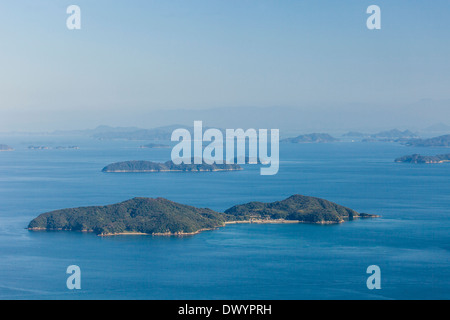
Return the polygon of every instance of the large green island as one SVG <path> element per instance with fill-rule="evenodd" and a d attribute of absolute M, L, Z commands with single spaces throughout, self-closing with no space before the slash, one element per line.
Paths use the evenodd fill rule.
<path fill-rule="evenodd" d="M 371 214 L 359 213 L 353 210 L 323 199 L 300 195 L 294 195 L 284 200 L 270 203 L 254 202 L 234 206 L 223 213 L 206 208 L 198 208 L 178 203 L 162 198 L 134 198 L 120 203 L 103 206 L 94 206 L 65 209 L 43 213 L 29 223 L 28 229 L 32 231 L 47 230 L 58 230 L 92 232 L 100 236 L 113 235 L 136 234 L 159 235 L 186 235 L 195 234 L 202 231 L 215 229 L 233 223 L 306 223 L 325 224 L 340 223 L 358 218 L 370 218 L 379 217 Z"/>
<path fill-rule="evenodd" d="M 236 164 L 207 164 L 203 162 L 202 164 L 174 164 L 171 160 L 164 163 L 161 163 L 149 161 L 125 161 L 109 164 L 101 170 L 104 172 L 124 173 L 155 172 L 198 172 L 227 171 L 231 171 L 242 170 L 242 167 Z"/>

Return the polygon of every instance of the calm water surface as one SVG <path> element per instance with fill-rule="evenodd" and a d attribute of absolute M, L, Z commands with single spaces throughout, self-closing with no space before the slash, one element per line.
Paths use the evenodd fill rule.
<path fill-rule="evenodd" d="M 281 144 L 280 171 L 276 176 L 260 176 L 258 166 L 245 166 L 245 170 L 237 172 L 132 174 L 109 174 L 100 172 L 103 167 L 112 162 L 128 160 L 168 161 L 171 149 L 138 149 L 143 142 L 129 141 L 98 141 L 80 137 L 32 136 L 1 136 L 0 143 L 12 145 L 16 151 L 0 153 L 0 299 L 450 299 L 450 164 L 418 165 L 393 163 L 393 158 L 410 153 L 436 154 L 447 152 L 437 148 L 414 148 L 385 143 Z M 116 203 L 136 196 L 165 198 L 187 204 L 222 211 L 236 204 L 252 201 L 270 201 L 281 200 L 295 193 L 325 198 L 358 211 L 383 215 L 380 219 L 360 220 L 334 226 L 320 226 L 300 224 L 275 225 L 234 225 L 188 237 L 163 237 L 141 236 L 100 237 L 90 234 L 63 232 L 30 232 L 25 229 L 29 222 L 40 213 L 61 208 Z M 82 290 L 71 291 L 66 288 L 66 267 L 73 264 L 80 266 L 82 273 Z M 366 286 L 366 268 L 370 265 L 379 265 L 382 273 L 382 290 L 368 290 Z M 79 145 L 79 150 L 27 150 L 28 145 L 66 146 Z"/>

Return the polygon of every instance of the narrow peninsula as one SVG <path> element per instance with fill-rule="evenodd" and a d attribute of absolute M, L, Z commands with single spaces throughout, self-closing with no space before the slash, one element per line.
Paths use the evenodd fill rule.
<path fill-rule="evenodd" d="M 222 213 L 206 208 L 199 208 L 174 202 L 163 198 L 136 198 L 112 205 L 82 207 L 52 211 L 40 215 L 29 223 L 28 229 L 32 231 L 47 230 L 55 230 L 92 232 L 100 236 L 115 235 L 139 234 L 152 235 L 191 235 L 206 230 L 210 230 L 234 223 L 305 223 L 326 224 L 339 223 L 358 218 L 370 218 L 379 216 L 369 214 L 359 213 L 353 210 L 323 199 L 300 195 L 294 195 L 284 200 L 270 203 L 252 202 L 235 206 Z"/>

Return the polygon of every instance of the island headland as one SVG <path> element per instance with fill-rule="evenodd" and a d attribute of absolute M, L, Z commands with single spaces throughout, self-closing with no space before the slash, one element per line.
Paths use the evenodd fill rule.
<path fill-rule="evenodd" d="M 408 155 L 397 158 L 393 161 L 398 162 L 409 163 L 420 164 L 424 164 L 441 163 L 450 162 L 450 154 L 444 154 L 433 156 L 426 156 L 418 154 L 414 154 L 412 155 Z"/>

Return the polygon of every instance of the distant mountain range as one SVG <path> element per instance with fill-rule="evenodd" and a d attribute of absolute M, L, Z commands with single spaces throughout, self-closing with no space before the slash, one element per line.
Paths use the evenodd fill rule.
<path fill-rule="evenodd" d="M 51 134 L 60 135 L 83 135 L 102 140 L 122 139 L 123 140 L 134 140 L 167 141 L 171 139 L 172 132 L 176 129 L 180 128 L 188 130 L 193 135 L 193 127 L 179 124 L 171 125 L 148 129 L 144 129 L 136 127 L 115 127 L 103 125 L 99 126 L 94 129 L 65 131 L 55 131 Z M 406 143 L 413 139 L 420 139 L 419 133 L 407 130 L 392 129 L 375 133 L 367 133 L 356 131 L 347 132 L 342 137 L 359 139 L 365 142 L 378 141 Z M 327 133 L 310 133 L 284 139 L 283 142 L 304 143 L 336 142 L 340 140 Z M 450 131 L 450 126 L 441 123 L 426 128 L 420 132 L 429 134 L 433 132 L 442 133 Z M 219 129 L 225 136 L 225 129 Z M 288 134 L 282 130 L 280 135 Z M 203 127 L 204 131 L 211 127 Z"/>
<path fill-rule="evenodd" d="M 136 127 L 123 127 L 99 126 L 97 128 L 93 129 L 69 131 L 56 131 L 52 134 L 61 135 L 86 135 L 99 140 L 112 140 L 116 139 L 127 140 L 139 140 L 143 141 L 148 140 L 165 140 L 163 141 L 171 140 L 171 136 L 174 130 L 179 129 L 187 129 L 193 136 L 193 127 L 183 125 L 175 124 L 149 129 L 144 129 Z M 203 131 L 209 129 L 209 127 L 203 127 Z M 224 133 L 224 129 L 219 129 Z"/>
<path fill-rule="evenodd" d="M 150 129 L 143 129 L 131 127 L 127 128 L 117 127 L 119 128 L 105 127 L 97 128 L 90 136 L 94 138 L 103 140 L 104 139 L 108 140 L 115 139 L 138 140 L 170 140 L 172 133 L 175 129 L 182 128 L 187 130 L 192 131 L 192 128 L 186 126 L 180 125 L 172 125 Z"/>
<path fill-rule="evenodd" d="M 441 133 L 450 132 L 450 126 L 443 123 L 437 123 L 422 130 L 422 131 L 432 133 Z"/>
<path fill-rule="evenodd" d="M 345 134 L 342 136 L 349 137 L 359 138 L 380 139 L 405 139 L 418 138 L 419 136 L 415 133 L 409 130 L 402 131 L 397 129 L 391 129 L 393 130 L 378 132 L 380 133 L 370 134 L 358 132 L 352 132 L 352 131 Z"/>
<path fill-rule="evenodd" d="M 192 131 L 192 128 L 184 125 L 172 125 L 148 129 L 144 129 L 136 127 L 114 127 L 103 125 L 97 127 L 94 129 L 79 130 L 63 131 L 55 131 L 51 134 L 60 135 L 80 135 L 89 136 L 96 139 L 105 140 L 119 139 L 130 140 L 170 140 L 173 129 L 182 128 Z"/>

